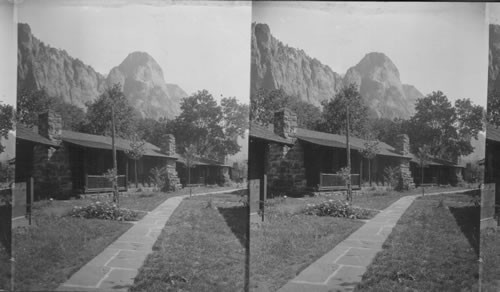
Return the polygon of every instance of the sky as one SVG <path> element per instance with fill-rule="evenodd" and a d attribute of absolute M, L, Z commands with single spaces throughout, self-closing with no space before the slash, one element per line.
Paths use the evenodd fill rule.
<path fill-rule="evenodd" d="M 2 61 L 2 65 L 0 67 L 0 101 L 4 104 L 9 104 L 15 106 L 16 101 L 17 61 L 17 28 L 14 16 L 14 6 L 8 2 L 0 0 L 0 57 Z"/>
<path fill-rule="evenodd" d="M 500 24 L 500 3 L 487 3 L 489 19 L 490 23 L 496 24 Z"/>
<path fill-rule="evenodd" d="M 402 83 L 414 85 L 424 96 L 439 89 L 451 100 L 470 98 L 475 104 L 486 105 L 488 56 L 488 22 L 485 3 L 481 3 L 334 3 L 319 2 L 299 3 L 286 3 L 254 2 L 252 12 L 252 21 L 268 24 L 273 35 L 288 46 L 302 49 L 310 56 L 329 66 L 334 71 L 342 75 L 351 67 L 355 65 L 369 52 L 382 52 L 390 58 L 399 70 Z"/>
<path fill-rule="evenodd" d="M 215 98 L 234 96 L 244 103 L 249 103 L 250 62 L 250 42 L 251 4 L 247 2 L 224 3 L 216 2 L 128 1 L 72 1 L 21 1 L 17 8 L 18 21 L 29 24 L 35 37 L 52 47 L 66 50 L 70 56 L 81 60 L 101 74 L 107 75 L 112 68 L 119 65 L 133 51 L 143 51 L 149 53 L 158 63 L 163 70 L 165 82 L 177 84 L 189 94 L 206 88 Z"/>

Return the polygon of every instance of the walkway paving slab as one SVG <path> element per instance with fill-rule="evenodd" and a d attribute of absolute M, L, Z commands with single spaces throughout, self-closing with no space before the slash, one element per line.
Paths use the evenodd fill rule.
<path fill-rule="evenodd" d="M 382 250 L 383 244 L 400 218 L 411 204 L 421 194 L 402 197 L 362 226 L 334 248 L 305 269 L 294 278 L 278 290 L 279 292 L 336 291 L 353 291 L 356 285 L 361 282 L 362 276 L 375 257 L 378 252 Z M 432 195 L 453 194 L 471 191 L 471 189 L 466 190 L 451 191 L 426 194 L 426 196 Z"/>
<path fill-rule="evenodd" d="M 111 244 L 74 274 L 64 283 L 58 287 L 57 291 L 111 291 L 115 292 L 120 291 L 127 291 L 132 286 L 139 269 L 143 264 L 147 256 L 152 252 L 154 244 L 171 215 L 187 195 L 169 198 L 135 224 L 115 241 Z M 205 193 L 193 195 L 196 196 L 230 192 L 242 189 L 234 189 L 222 191 Z"/>

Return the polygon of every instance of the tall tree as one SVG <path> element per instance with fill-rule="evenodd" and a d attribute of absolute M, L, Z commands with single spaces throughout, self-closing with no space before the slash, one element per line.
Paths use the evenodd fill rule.
<path fill-rule="evenodd" d="M 337 134 L 344 135 L 346 132 L 347 115 L 346 108 L 349 108 L 349 113 L 350 119 L 349 125 L 350 135 L 360 137 L 365 136 L 368 130 L 368 123 L 369 119 L 368 114 L 368 108 L 359 92 L 356 84 L 350 84 L 345 86 L 336 94 L 330 99 L 322 102 L 323 107 L 322 118 L 321 122 L 318 125 L 317 130 Z"/>
<path fill-rule="evenodd" d="M 277 89 L 273 90 L 265 89 L 260 89 L 252 95 L 250 109 L 250 121 L 266 126 L 273 123 L 274 113 L 282 108 L 287 107 L 297 115 L 297 123 L 299 127 L 310 129 L 314 129 L 319 121 L 320 120 L 321 112 L 320 108 L 302 100 L 299 97 L 286 94 L 283 89 Z"/>
<path fill-rule="evenodd" d="M 136 188 L 138 187 L 137 168 L 137 161 L 142 158 L 145 152 L 145 141 L 139 139 L 137 135 L 134 135 L 129 145 L 130 147 L 131 148 L 125 151 L 126 155 L 131 159 L 134 160 L 134 176 Z"/>
<path fill-rule="evenodd" d="M 10 130 L 13 130 L 14 116 L 14 110 L 13 106 L 5 104 L 0 104 L 0 137 L 3 137 L 4 139 L 8 139 L 8 135 Z M 5 146 L 0 143 L 0 153 L 1 153 L 5 150 Z"/>
<path fill-rule="evenodd" d="M 17 109 L 16 118 L 18 122 L 30 127 L 38 125 L 38 114 L 50 109 L 61 116 L 63 129 L 70 130 L 79 130 L 85 118 L 85 112 L 80 108 L 74 105 L 64 102 L 62 98 L 49 96 L 45 89 L 35 90 L 29 90 L 22 88 L 18 88 L 17 99 Z"/>
<path fill-rule="evenodd" d="M 431 157 L 431 149 L 429 145 L 423 145 L 419 147 L 417 154 L 418 162 L 420 166 L 421 170 L 421 179 L 422 195 L 424 195 L 424 168 L 429 164 Z"/>
<path fill-rule="evenodd" d="M 396 118 L 392 120 L 385 118 L 378 118 L 371 121 L 370 124 L 371 124 L 370 131 L 377 140 L 381 141 L 390 145 L 394 147 L 396 146 L 399 140 L 398 135 L 405 133 L 404 124 L 404 120 L 400 118 Z"/>
<path fill-rule="evenodd" d="M 81 128 L 86 132 L 93 134 L 110 136 L 112 131 L 111 126 L 112 107 L 114 109 L 116 133 L 118 137 L 126 138 L 132 136 L 135 131 L 138 115 L 134 108 L 129 103 L 126 97 L 122 92 L 121 85 L 118 83 L 110 87 L 93 102 L 88 104 L 86 119 L 86 124 Z"/>
<path fill-rule="evenodd" d="M 369 182 L 370 186 L 372 185 L 371 174 L 371 162 L 376 156 L 379 152 L 379 141 L 375 140 L 369 140 L 364 143 L 364 147 L 360 152 L 362 156 L 363 157 L 368 160 L 368 168 Z"/>
<path fill-rule="evenodd" d="M 195 162 L 199 154 L 198 150 L 194 144 L 192 144 L 184 148 L 184 154 L 186 161 L 186 167 L 188 171 L 188 180 L 187 184 L 189 185 L 190 189 L 190 196 L 192 195 L 191 174 L 191 169 L 195 166 Z"/>
<path fill-rule="evenodd" d="M 414 153 L 418 152 L 418 149 L 424 145 L 428 145 L 432 156 L 448 160 L 455 161 L 462 155 L 467 155 L 473 152 L 473 148 L 471 144 L 471 138 L 477 138 L 478 132 L 482 129 L 483 109 L 480 105 L 473 105 L 469 99 L 465 99 L 457 100 L 454 106 L 441 91 L 437 91 L 430 94 L 423 98 L 417 100 L 416 107 L 416 113 L 406 124 L 406 130 L 411 142 L 411 148 Z"/>
<path fill-rule="evenodd" d="M 235 135 L 241 135 L 249 125 L 245 122 L 248 115 L 248 107 L 238 104 L 234 98 L 223 98 L 219 106 L 216 101 L 208 91 L 202 90 L 189 97 L 183 99 L 181 105 L 181 114 L 172 122 L 173 133 L 176 138 L 179 152 L 183 154 L 189 145 L 194 145 L 201 156 L 216 160 L 220 160 L 227 155 L 231 155 L 236 153 L 241 149 L 237 143 Z"/>
<path fill-rule="evenodd" d="M 486 122 L 497 127 L 500 127 L 500 92 L 493 90 L 488 93 L 487 110 L 486 118 Z"/>

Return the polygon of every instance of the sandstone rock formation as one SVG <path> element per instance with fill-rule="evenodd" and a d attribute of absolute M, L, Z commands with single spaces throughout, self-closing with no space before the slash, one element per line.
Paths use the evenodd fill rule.
<path fill-rule="evenodd" d="M 156 61 L 148 54 L 144 52 L 133 52 L 127 56 L 121 64 L 111 70 L 107 78 L 108 86 L 118 82 L 122 85 L 123 91 L 133 106 L 141 113 L 142 117 L 147 117 L 157 119 L 164 116 L 169 117 L 175 117 L 180 111 L 180 98 L 188 95 L 179 87 L 175 85 L 168 86 L 165 81 L 162 69 Z"/>
<path fill-rule="evenodd" d="M 85 103 L 93 100 L 105 89 L 105 80 L 103 76 L 95 71 L 92 67 L 86 65 L 80 60 L 72 58 L 66 51 L 53 48 L 45 44 L 31 34 L 31 30 L 28 24 L 18 24 L 18 87 L 33 89 L 39 89 L 44 87 L 49 95 L 62 98 L 65 102 L 70 103 L 85 109 Z"/>
<path fill-rule="evenodd" d="M 272 35 L 268 25 L 252 23 L 251 63 L 251 91 L 255 92 L 258 88 L 276 89 L 281 88 L 289 94 L 298 96 L 303 100 L 317 106 L 324 100 L 330 98 L 340 89 L 343 84 L 354 82 L 358 84 L 362 95 L 371 109 L 373 114 L 379 117 L 390 118 L 398 117 L 407 118 L 414 112 L 414 104 L 417 98 L 424 97 L 414 86 L 402 84 L 400 78 L 398 69 L 388 57 L 381 53 L 369 53 L 355 66 L 348 69 L 344 77 L 333 71 L 328 66 L 309 56 L 302 50 L 289 47 L 281 42 Z"/>
<path fill-rule="evenodd" d="M 403 85 L 400 80 L 400 75 L 398 69 L 390 59 L 382 53 L 373 52 L 368 54 L 355 66 L 348 69 L 344 77 L 344 84 L 354 82 L 358 84 L 360 92 L 370 109 L 375 112 L 377 116 L 391 119 L 396 117 L 409 118 L 414 112 L 414 106 L 416 99 L 423 96 L 416 88 L 410 85 Z"/>
<path fill-rule="evenodd" d="M 289 94 L 296 95 L 302 99 L 319 107 L 321 101 L 330 98 L 335 94 L 342 84 L 340 75 L 332 71 L 328 66 L 324 65 L 316 59 L 309 57 L 304 51 L 286 46 L 273 36 L 272 37 L 268 24 L 252 24 L 251 55 L 251 92 L 261 88 L 275 89 L 282 88 Z"/>
<path fill-rule="evenodd" d="M 488 91 L 490 92 L 494 90 L 500 91 L 500 46 L 500 25 L 490 24 L 489 29 L 489 57 L 488 80 Z"/>
<path fill-rule="evenodd" d="M 75 105 L 86 110 L 86 103 L 93 101 L 110 85 L 116 82 L 121 82 L 125 94 L 135 108 L 145 117 L 156 119 L 162 117 L 173 118 L 180 113 L 180 99 L 188 95 L 178 85 L 166 83 L 164 77 L 162 68 L 151 56 L 143 52 L 133 52 L 118 66 L 113 68 L 106 77 L 96 71 L 90 66 L 85 64 L 81 61 L 70 56 L 66 51 L 50 47 L 32 35 L 29 25 L 20 23 L 18 27 L 18 86 L 27 89 L 38 89 L 45 88 L 50 96 L 59 97 L 65 102 Z"/>

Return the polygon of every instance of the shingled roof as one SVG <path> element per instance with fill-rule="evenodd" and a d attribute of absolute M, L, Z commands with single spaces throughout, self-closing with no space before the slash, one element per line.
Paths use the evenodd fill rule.
<path fill-rule="evenodd" d="M 263 126 L 259 125 L 255 123 L 251 123 L 250 126 L 250 132 L 249 136 L 252 138 L 255 138 L 282 144 L 293 145 L 292 141 L 286 139 L 276 134 L 271 130 Z"/>
<path fill-rule="evenodd" d="M 231 166 L 217 161 L 206 158 L 200 157 L 196 157 L 192 163 L 192 165 L 203 166 L 220 166 L 231 167 Z M 176 161 L 178 162 L 185 165 L 187 164 L 186 158 L 184 156 L 180 155 L 179 154 L 179 159 Z"/>
<path fill-rule="evenodd" d="M 457 167 L 462 168 L 466 167 L 464 165 L 460 165 L 453 162 L 442 159 L 431 157 L 429 163 L 428 161 L 427 165 L 434 166 L 442 166 Z M 419 164 L 420 162 L 419 158 L 416 155 L 412 154 L 411 155 L 412 157 L 411 162 Z"/>
<path fill-rule="evenodd" d="M 296 128 L 296 137 L 300 140 L 319 145 L 331 147 L 342 148 L 346 148 L 346 139 L 345 135 L 332 134 L 328 133 L 310 130 L 301 128 Z M 396 151 L 395 148 L 383 142 L 379 142 L 378 146 L 379 150 L 378 155 L 407 158 L 411 158 L 411 156 L 405 156 Z M 355 150 L 360 151 L 365 148 L 364 144 L 369 141 L 366 140 L 350 136 L 349 139 L 351 149 Z"/>
<path fill-rule="evenodd" d="M 500 128 L 490 124 L 487 124 L 486 129 L 486 139 L 498 142 L 500 142 Z"/>
<path fill-rule="evenodd" d="M 29 128 L 23 125 L 24 124 L 17 123 L 16 126 L 16 139 L 18 139 L 35 143 L 54 147 L 57 147 L 58 145 L 50 140 L 40 135 L 35 131 L 31 128 Z"/>
<path fill-rule="evenodd" d="M 66 130 L 62 130 L 61 140 L 67 143 L 89 148 L 112 150 L 112 138 L 106 136 L 96 135 L 78 132 Z M 19 123 L 16 128 L 16 138 L 33 142 L 45 145 L 57 147 L 59 145 L 40 135 L 36 132 L 36 128 L 29 128 Z M 179 156 L 168 156 L 161 152 L 160 148 L 150 143 L 146 142 L 144 146 L 145 151 L 144 156 L 172 158 L 177 159 Z M 119 151 L 131 150 L 130 146 L 131 140 L 116 138 L 115 143 L 116 149 Z"/>

